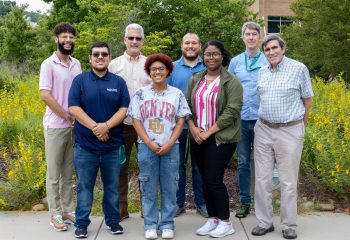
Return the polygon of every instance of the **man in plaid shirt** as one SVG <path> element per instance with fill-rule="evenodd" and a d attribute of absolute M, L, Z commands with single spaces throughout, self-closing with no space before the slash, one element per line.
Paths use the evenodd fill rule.
<path fill-rule="evenodd" d="M 259 119 L 255 127 L 254 153 L 255 165 L 255 204 L 256 216 L 260 224 L 252 230 L 252 234 L 259 236 L 263 235 L 274 230 L 273 221 L 272 194 L 272 176 L 275 162 L 279 171 L 281 188 L 281 226 L 283 237 L 287 239 L 293 239 L 297 238 L 296 230 L 297 206 L 297 183 L 305 129 L 311 105 L 311 100 L 313 93 L 308 69 L 305 65 L 284 55 L 286 48 L 284 40 L 277 35 L 268 35 L 263 41 L 262 45 L 263 51 L 270 65 L 260 68 L 257 87 L 260 100 L 259 115 Z"/>

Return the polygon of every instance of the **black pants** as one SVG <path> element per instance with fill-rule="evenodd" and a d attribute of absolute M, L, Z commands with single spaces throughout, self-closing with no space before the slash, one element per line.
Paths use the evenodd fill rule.
<path fill-rule="evenodd" d="M 221 144 L 217 147 L 215 140 L 215 136 L 212 136 L 201 144 L 199 145 L 192 139 L 190 146 L 191 156 L 197 163 L 201 176 L 203 184 L 203 190 L 209 217 L 216 217 L 222 220 L 229 219 L 230 212 L 229 211 L 229 198 L 225 184 L 223 182 L 224 173 L 229 162 L 232 157 L 238 143 Z"/>

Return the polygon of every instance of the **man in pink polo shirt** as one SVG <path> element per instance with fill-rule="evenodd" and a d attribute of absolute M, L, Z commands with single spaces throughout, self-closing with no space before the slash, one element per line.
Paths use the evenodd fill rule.
<path fill-rule="evenodd" d="M 73 213 L 73 205 L 72 176 L 74 167 L 73 164 L 73 135 L 72 126 L 74 119 L 68 110 L 68 95 L 74 77 L 82 72 L 80 62 L 76 59 L 70 56 L 73 52 L 76 32 L 75 27 L 68 23 L 60 23 L 54 27 L 55 39 L 58 48 L 50 57 L 43 61 L 40 71 L 39 87 L 41 92 L 41 97 L 46 105 L 46 111 L 43 120 L 45 143 L 45 151 L 47 167 L 46 182 L 46 188 L 48 205 L 51 216 L 50 225 L 54 227 L 57 231 L 63 231 L 67 230 L 67 223 L 73 224 L 75 221 L 75 217 Z"/>

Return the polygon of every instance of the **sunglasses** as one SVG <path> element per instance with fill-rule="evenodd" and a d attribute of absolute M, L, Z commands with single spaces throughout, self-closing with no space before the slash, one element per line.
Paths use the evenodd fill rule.
<path fill-rule="evenodd" d="M 136 41 L 141 41 L 142 39 L 143 38 L 139 37 L 128 36 L 127 39 L 131 41 L 135 40 L 136 38 Z"/>
<path fill-rule="evenodd" d="M 91 55 L 96 58 L 99 58 L 101 56 L 104 58 L 109 56 L 109 53 L 107 52 L 93 52 Z"/>

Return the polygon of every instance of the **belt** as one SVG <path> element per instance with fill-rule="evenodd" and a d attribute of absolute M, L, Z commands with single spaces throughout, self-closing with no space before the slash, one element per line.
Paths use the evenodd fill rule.
<path fill-rule="evenodd" d="M 264 124 L 272 128 L 288 127 L 291 126 L 296 125 L 304 121 L 303 120 L 303 119 L 298 120 L 285 123 L 272 123 L 263 119 L 260 118 L 259 120 Z"/>

